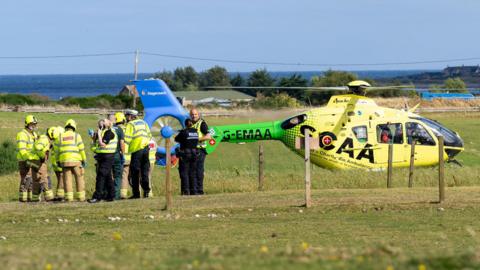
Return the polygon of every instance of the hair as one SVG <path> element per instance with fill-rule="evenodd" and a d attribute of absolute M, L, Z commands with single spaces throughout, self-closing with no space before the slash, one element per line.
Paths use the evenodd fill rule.
<path fill-rule="evenodd" d="M 192 119 L 188 118 L 186 118 L 184 123 L 186 127 L 190 127 L 194 124 L 193 123 Z"/>

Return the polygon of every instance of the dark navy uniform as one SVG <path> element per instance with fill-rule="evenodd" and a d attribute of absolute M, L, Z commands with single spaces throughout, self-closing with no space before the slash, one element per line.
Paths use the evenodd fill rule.
<path fill-rule="evenodd" d="M 199 135 L 196 129 L 192 127 L 193 128 L 186 128 L 180 131 L 180 132 L 175 138 L 176 142 L 180 143 L 180 147 L 177 150 L 177 155 L 180 159 L 179 166 L 179 172 L 181 180 L 181 195 L 196 195 L 201 194 L 198 188 L 197 170 L 196 165 L 198 157 L 199 151 L 197 147 Z"/>

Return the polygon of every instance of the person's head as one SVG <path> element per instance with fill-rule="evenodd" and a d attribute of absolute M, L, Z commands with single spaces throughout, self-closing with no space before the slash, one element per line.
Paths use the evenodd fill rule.
<path fill-rule="evenodd" d="M 126 118 L 124 114 L 122 112 L 118 112 L 114 114 L 115 118 L 115 122 L 113 123 L 118 124 L 124 124 L 126 122 Z"/>
<path fill-rule="evenodd" d="M 38 123 L 36 118 L 32 115 L 27 115 L 25 119 L 25 126 L 28 130 L 33 131 L 37 128 L 37 123 Z"/>
<path fill-rule="evenodd" d="M 68 129 L 75 131 L 77 127 L 77 126 L 76 122 L 72 119 L 68 119 L 65 124 L 65 130 L 69 130 Z"/>
<path fill-rule="evenodd" d="M 112 128 L 112 124 L 113 125 L 111 120 L 109 119 L 104 119 L 104 125 L 105 129 L 109 129 Z"/>
<path fill-rule="evenodd" d="M 127 121 L 131 121 L 137 118 L 138 115 L 138 111 L 130 109 L 127 109 L 125 112 L 125 116 Z"/>
<path fill-rule="evenodd" d="M 190 117 L 193 122 L 197 122 L 200 118 L 200 115 L 197 109 L 196 108 L 192 108 L 190 111 Z"/>
<path fill-rule="evenodd" d="M 105 127 L 105 119 L 102 119 L 98 121 L 97 124 L 98 129 L 103 130 Z"/>
<path fill-rule="evenodd" d="M 194 123 L 193 122 L 191 119 L 187 118 L 184 123 L 185 123 L 185 127 L 189 128 L 193 126 Z"/>
<path fill-rule="evenodd" d="M 115 114 L 109 114 L 108 113 L 107 118 L 111 123 L 116 123 L 116 118 Z"/>

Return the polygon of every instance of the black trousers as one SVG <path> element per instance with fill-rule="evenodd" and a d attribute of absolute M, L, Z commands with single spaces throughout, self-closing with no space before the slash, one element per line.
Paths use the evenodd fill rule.
<path fill-rule="evenodd" d="M 93 198 L 101 200 L 111 200 L 115 198 L 115 192 L 114 183 L 112 175 L 112 170 L 114 159 L 114 154 L 97 154 L 96 157 L 97 163 L 97 167 L 96 184 L 95 191 L 93 195 Z"/>
<path fill-rule="evenodd" d="M 206 149 L 198 149 L 198 153 L 196 163 L 196 185 L 195 189 L 197 193 L 195 194 L 200 194 L 200 195 L 204 194 L 203 188 L 204 172 L 204 167 L 205 159 L 207 154 L 205 150 Z"/>
<path fill-rule="evenodd" d="M 150 185 L 149 172 L 150 168 L 149 153 L 149 149 L 147 145 L 145 148 L 135 152 L 131 154 L 130 170 L 129 172 L 132 183 L 132 189 L 133 197 L 140 198 L 140 183 L 144 193 L 144 197 L 148 196 L 150 189 Z M 141 178 L 141 183 L 139 182 Z"/>
<path fill-rule="evenodd" d="M 179 167 L 179 173 L 181 181 L 181 195 L 194 195 L 198 194 L 197 186 L 197 176 L 196 178 L 197 172 L 196 167 L 197 157 L 197 153 L 198 153 L 197 149 L 184 149 L 180 158 Z"/>

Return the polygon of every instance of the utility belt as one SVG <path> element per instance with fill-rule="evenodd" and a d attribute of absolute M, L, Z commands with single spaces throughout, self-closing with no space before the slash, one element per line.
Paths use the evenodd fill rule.
<path fill-rule="evenodd" d="M 180 148 L 176 148 L 175 151 L 176 156 L 180 158 L 189 159 L 197 158 L 200 153 L 201 150 L 196 148 L 186 148 L 182 149 Z"/>

